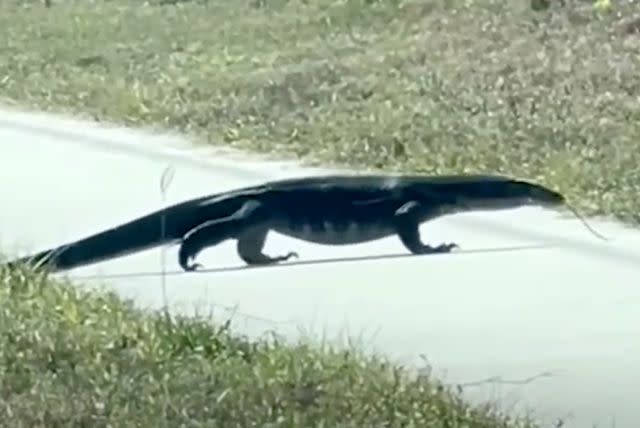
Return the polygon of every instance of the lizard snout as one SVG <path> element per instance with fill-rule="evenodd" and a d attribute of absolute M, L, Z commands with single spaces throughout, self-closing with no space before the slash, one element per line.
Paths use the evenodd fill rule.
<path fill-rule="evenodd" d="M 564 204 L 566 201 L 564 196 L 560 193 L 545 187 L 538 185 L 531 185 L 530 195 L 532 202 L 546 206 L 556 206 Z"/>

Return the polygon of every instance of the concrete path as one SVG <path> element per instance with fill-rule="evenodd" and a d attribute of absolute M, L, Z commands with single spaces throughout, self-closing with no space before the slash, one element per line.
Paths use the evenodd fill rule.
<path fill-rule="evenodd" d="M 457 254 L 419 257 L 408 256 L 397 239 L 386 239 L 366 245 L 338 248 L 317 246 L 273 234 L 268 239 L 267 252 L 274 253 L 296 249 L 301 261 L 273 268 L 244 269 L 230 242 L 202 253 L 198 259 L 211 269 L 205 273 L 181 273 L 176 263 L 176 248 L 166 250 L 166 295 L 174 311 L 209 313 L 222 320 L 232 315 L 236 328 L 252 336 L 273 329 L 294 339 L 300 332 L 343 342 L 348 336 L 403 362 L 432 364 L 432 372 L 450 383 L 462 383 L 469 399 L 496 401 L 503 410 L 528 413 L 550 426 L 558 417 L 565 421 L 564 427 L 640 427 L 640 413 L 634 400 L 640 383 L 640 233 L 610 223 L 590 222 L 612 241 L 599 242 L 575 219 L 536 209 L 520 209 L 507 212 L 466 214 L 440 219 L 424 226 L 422 233 L 430 242 L 457 241 L 464 250 Z M 174 168 L 174 177 L 165 200 L 169 203 L 274 178 L 305 174 L 309 171 L 288 163 L 253 162 L 206 148 L 192 148 L 177 136 L 160 136 L 48 117 L 0 110 L 0 198 L 0 244 L 12 255 L 67 242 L 124 221 L 163 205 L 158 179 L 168 164 Z M 68 275 L 89 286 L 106 285 L 146 307 L 157 308 L 163 306 L 162 251 L 156 250 L 72 271 Z"/>

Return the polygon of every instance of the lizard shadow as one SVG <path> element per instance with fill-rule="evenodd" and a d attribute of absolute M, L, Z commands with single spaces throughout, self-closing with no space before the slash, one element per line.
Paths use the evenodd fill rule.
<path fill-rule="evenodd" d="M 261 266 L 249 266 L 245 265 L 214 268 L 203 268 L 193 272 L 186 272 L 182 270 L 164 271 L 166 272 L 156 271 L 121 273 L 100 275 L 91 275 L 73 276 L 74 279 L 108 279 L 125 278 L 148 277 L 160 276 L 165 275 L 170 276 L 189 274 L 206 274 L 242 271 L 257 269 L 267 269 L 326 264 L 333 263 L 351 263 L 361 261 L 369 261 L 395 259 L 413 257 L 425 257 L 453 255 L 461 255 L 493 253 L 522 251 L 536 249 L 548 249 L 552 246 L 539 244 L 537 245 L 526 245 L 468 250 L 459 249 L 449 253 L 440 253 L 420 255 L 408 253 L 400 253 L 373 255 L 345 257 L 338 257 L 322 259 L 300 260 Z"/>

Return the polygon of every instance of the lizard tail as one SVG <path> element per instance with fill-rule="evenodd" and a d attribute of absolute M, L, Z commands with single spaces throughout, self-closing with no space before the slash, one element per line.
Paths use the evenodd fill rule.
<path fill-rule="evenodd" d="M 79 240 L 9 261 L 5 266 L 11 268 L 21 264 L 29 264 L 38 267 L 46 266 L 47 270 L 52 273 L 71 269 L 77 267 L 97 263 L 109 259 L 125 256 L 132 253 L 143 251 L 150 248 L 172 242 L 181 238 L 186 232 L 175 225 L 180 223 L 180 214 L 176 213 L 168 214 L 168 209 L 163 209 Z"/>

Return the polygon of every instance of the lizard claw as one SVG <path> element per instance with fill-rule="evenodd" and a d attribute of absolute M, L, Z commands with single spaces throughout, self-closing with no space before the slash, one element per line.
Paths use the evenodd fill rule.
<path fill-rule="evenodd" d="M 192 272 L 202 269 L 204 267 L 202 264 L 198 263 L 194 263 L 190 265 L 188 265 L 185 267 L 185 271 Z"/>
<path fill-rule="evenodd" d="M 285 255 L 279 256 L 275 258 L 275 261 L 279 262 L 284 261 L 286 261 L 292 258 L 299 258 L 298 254 L 295 252 L 290 252 Z"/>
<path fill-rule="evenodd" d="M 446 253 L 450 252 L 455 249 L 459 249 L 460 248 L 458 244 L 452 243 L 444 243 L 439 245 L 435 248 L 436 252 L 442 253 Z"/>

